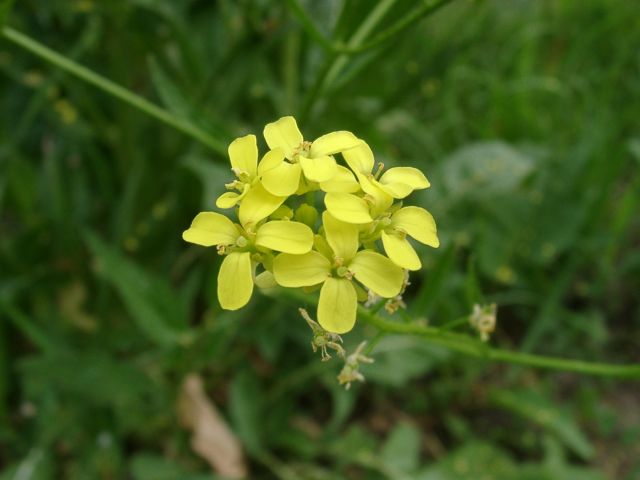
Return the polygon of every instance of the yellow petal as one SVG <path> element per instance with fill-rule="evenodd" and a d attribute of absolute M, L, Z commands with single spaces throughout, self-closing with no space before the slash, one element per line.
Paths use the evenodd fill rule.
<path fill-rule="evenodd" d="M 277 196 L 288 196 L 294 194 L 297 190 L 299 186 L 301 168 L 299 164 L 292 164 L 283 160 L 278 166 L 262 173 L 261 181 L 266 190 Z"/>
<path fill-rule="evenodd" d="M 325 196 L 325 204 L 329 212 L 336 218 L 345 222 L 359 224 L 368 223 L 373 221 L 369 212 L 369 207 L 366 201 L 359 197 L 352 194 L 344 193 L 327 193 Z"/>
<path fill-rule="evenodd" d="M 311 143 L 310 156 L 314 158 L 335 154 L 357 146 L 362 141 L 350 132 L 346 131 L 337 131 L 321 136 Z"/>
<path fill-rule="evenodd" d="M 319 324 L 326 330 L 333 333 L 341 334 L 350 331 L 353 327 L 356 321 L 357 301 L 357 297 L 355 289 L 351 281 L 343 278 L 331 278 L 327 278 L 321 289 L 319 299 L 317 315 Z"/>
<path fill-rule="evenodd" d="M 404 280 L 404 274 L 403 270 L 386 257 L 378 253 L 367 250 L 358 252 L 348 267 L 358 281 L 381 297 L 390 298 L 399 294 Z"/>
<path fill-rule="evenodd" d="M 256 176 L 258 154 L 256 136 L 251 134 L 236 139 L 228 146 L 228 152 L 232 167 L 241 171 L 249 174 L 252 176 Z"/>
<path fill-rule="evenodd" d="M 329 212 L 325 211 L 322 216 L 323 224 L 326 238 L 336 257 L 343 259 L 344 261 L 348 261 L 355 256 L 359 243 L 359 237 L 358 226 L 340 221 L 333 217 Z"/>
<path fill-rule="evenodd" d="M 287 198 L 283 196 L 276 196 L 270 193 L 259 183 L 255 183 L 241 201 L 238 214 L 240 222 L 245 228 L 260 221 L 268 216 L 276 210 L 284 201 Z"/>
<path fill-rule="evenodd" d="M 226 216 L 213 212 L 202 212 L 195 217 L 189 229 L 185 230 L 182 236 L 185 241 L 203 246 L 224 245 L 229 245 L 234 243 L 240 234 L 236 226 Z"/>
<path fill-rule="evenodd" d="M 218 282 L 217 289 L 219 302 L 222 308 L 228 310 L 236 310 L 246 305 L 251 297 L 253 290 L 252 268 L 250 254 L 249 252 L 233 252 L 226 256 L 223 261 L 218 276 Z"/>
<path fill-rule="evenodd" d="M 367 174 L 371 173 L 375 162 L 373 153 L 368 145 L 363 140 L 359 145 L 353 148 L 343 151 L 342 154 L 346 162 L 353 171 L 357 173 Z"/>
<path fill-rule="evenodd" d="M 302 223 L 291 221 L 270 221 L 259 227 L 256 235 L 255 244 L 273 250 L 293 254 L 301 254 L 309 252 L 312 247 L 314 239 L 313 231 L 306 225 Z"/>
<path fill-rule="evenodd" d="M 379 180 L 384 190 L 396 198 L 404 198 L 414 190 L 429 188 L 430 183 L 421 171 L 412 167 L 395 167 L 385 171 Z"/>
<path fill-rule="evenodd" d="M 305 254 L 297 255 L 282 253 L 275 258 L 273 264 L 273 272 L 276 282 L 283 287 L 290 287 L 294 288 L 314 285 L 324 282 L 330 273 L 331 264 L 327 258 L 314 250 Z"/>
<path fill-rule="evenodd" d="M 406 238 L 401 238 L 401 236 L 383 231 L 381 236 L 385 252 L 389 258 L 394 263 L 402 268 L 410 270 L 419 270 L 422 265 L 420 259 L 411 245 Z"/>
<path fill-rule="evenodd" d="M 439 243 L 435 221 L 432 215 L 423 208 L 412 206 L 402 208 L 393 214 L 391 218 L 393 228 L 399 228 L 418 241 L 424 244 L 437 248 Z"/>
<path fill-rule="evenodd" d="M 305 176 L 309 180 L 316 182 L 325 182 L 332 179 L 337 174 L 337 167 L 334 157 L 326 156 L 315 158 L 306 158 L 302 156 L 299 156 L 299 161 Z"/>
<path fill-rule="evenodd" d="M 363 191 L 368 195 L 371 201 L 370 207 L 370 212 L 373 217 L 377 217 L 390 208 L 393 203 L 393 196 L 390 195 L 382 189 L 378 181 L 362 174 L 358 174 L 359 181 Z"/>
<path fill-rule="evenodd" d="M 241 194 L 234 192 L 226 192 L 219 196 L 216 200 L 216 205 L 218 208 L 225 209 L 231 208 L 237 205 L 246 193 L 246 188 Z"/>
<path fill-rule="evenodd" d="M 281 118 L 275 122 L 267 124 L 264 129 L 264 137 L 270 149 L 281 148 L 287 158 L 292 159 L 294 150 L 298 148 L 303 141 L 303 137 L 294 118 L 290 116 L 286 116 Z"/>
<path fill-rule="evenodd" d="M 360 191 L 360 186 L 353 173 L 347 168 L 338 164 L 334 177 L 325 182 L 320 182 L 320 188 L 326 192 L 331 192 L 354 193 Z"/>
<path fill-rule="evenodd" d="M 277 167 L 284 161 L 285 157 L 283 150 L 280 148 L 274 148 L 266 153 L 261 160 L 258 165 L 258 174 L 262 176 L 265 172 Z"/>
<path fill-rule="evenodd" d="M 381 184 L 380 185 L 384 192 L 394 198 L 399 199 L 403 199 L 412 193 L 414 189 L 410 186 L 402 183 L 392 183 L 387 185 Z"/>

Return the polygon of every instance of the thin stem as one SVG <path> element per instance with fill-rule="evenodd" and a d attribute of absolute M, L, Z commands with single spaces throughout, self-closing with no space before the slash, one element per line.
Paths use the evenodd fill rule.
<path fill-rule="evenodd" d="M 317 27 L 298 0 L 286 0 L 287 3 L 290 9 L 310 36 L 314 39 L 325 49 L 332 52 L 338 53 L 337 46 L 332 43 Z"/>
<path fill-rule="evenodd" d="M 576 360 L 514 352 L 491 347 L 484 343 L 468 336 L 417 323 L 399 323 L 380 317 L 359 304 L 358 313 L 360 320 L 370 324 L 386 334 L 401 334 L 418 336 L 429 340 L 429 342 L 469 356 L 495 361 L 548 369 L 594 375 L 628 378 L 640 378 L 640 364 L 620 365 Z M 279 289 L 280 294 L 292 300 L 313 303 L 312 297 L 300 291 L 289 289 Z"/>
<path fill-rule="evenodd" d="M 327 85 L 331 83 L 340 72 L 348 60 L 348 55 L 343 54 L 330 57 L 327 63 L 318 76 L 314 85 L 308 95 L 302 110 L 301 117 L 304 121 L 311 111 L 316 101 L 320 96 Z M 348 42 L 348 47 L 353 48 L 360 46 L 369 34 L 382 19 L 397 0 L 384 0 L 379 2 L 361 24 Z"/>
<path fill-rule="evenodd" d="M 296 17 L 310 36 L 314 39 L 326 50 L 332 53 L 343 54 L 354 54 L 369 50 L 381 45 L 411 26 L 426 16 L 433 13 L 439 9 L 453 0 L 442 0 L 434 2 L 423 1 L 421 6 L 417 7 L 395 23 L 390 27 L 377 35 L 371 40 L 355 47 L 346 46 L 338 43 L 334 43 L 323 34 L 317 27 L 298 0 L 287 0 L 288 5 Z"/>
<path fill-rule="evenodd" d="M 347 46 L 353 48 L 361 46 L 364 41 L 377 25 L 384 17 L 392 7 L 396 0 L 382 0 L 376 6 L 366 18 L 350 39 Z M 333 62 L 325 78 L 325 84 L 331 84 L 338 75 L 344 66 L 348 61 L 348 55 L 341 53 Z"/>
<path fill-rule="evenodd" d="M 438 328 L 442 331 L 445 331 L 452 330 L 462 325 L 469 325 L 469 316 L 467 315 L 451 321 L 445 324 Z"/>
<path fill-rule="evenodd" d="M 372 340 L 368 342 L 365 349 L 363 353 L 365 356 L 369 356 L 373 351 L 375 348 L 379 343 L 387 334 L 385 331 L 379 330 L 375 336 Z"/>
<path fill-rule="evenodd" d="M 480 342 L 471 340 L 461 335 L 449 333 L 436 328 L 415 324 L 402 324 L 390 321 L 372 314 L 363 308 L 359 308 L 359 313 L 362 320 L 388 333 L 417 335 L 428 338 L 433 342 L 464 354 L 485 359 L 509 363 L 585 374 L 632 378 L 640 378 L 640 364 L 624 365 L 618 365 L 559 358 L 515 352 L 488 347 Z"/>
<path fill-rule="evenodd" d="M 9 27 L 3 27 L 1 31 L 3 37 L 8 40 L 50 63 L 87 82 L 130 105 L 202 143 L 221 155 L 226 155 L 226 148 L 224 143 L 213 137 L 203 130 L 189 122 L 176 116 L 108 79 L 73 61 L 25 35 Z"/>
<path fill-rule="evenodd" d="M 453 0 L 442 0 L 435 2 L 423 2 L 423 5 L 417 8 L 398 21 L 386 30 L 376 36 L 370 41 L 365 43 L 356 49 L 358 51 L 368 50 L 376 47 L 384 43 L 407 28 L 408 28 L 423 18 L 434 13 L 452 1 Z"/>

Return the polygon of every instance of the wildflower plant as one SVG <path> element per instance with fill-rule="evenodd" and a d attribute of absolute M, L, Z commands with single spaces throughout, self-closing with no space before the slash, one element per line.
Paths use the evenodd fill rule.
<path fill-rule="evenodd" d="M 421 269 L 421 262 L 409 238 L 434 248 L 439 246 L 435 222 L 432 215 L 420 206 L 404 206 L 404 201 L 413 191 L 427 188 L 431 185 L 422 172 L 412 167 L 398 167 L 385 170 L 382 162 L 376 165 L 373 152 L 365 141 L 346 131 L 331 132 L 311 141 L 305 140 L 293 117 L 287 116 L 265 126 L 264 137 L 269 149 L 260 160 L 255 135 L 247 135 L 234 140 L 228 148 L 231 169 L 236 179 L 226 185 L 228 191 L 217 199 L 216 206 L 227 213 L 205 212 L 198 214 L 183 235 L 185 241 L 204 246 L 216 246 L 218 253 L 225 256 L 218 275 L 218 299 L 223 309 L 236 310 L 249 303 L 255 284 L 318 291 L 317 324 L 307 314 L 305 318 L 314 331 L 314 338 L 332 339 L 329 346 L 340 353 L 334 335 L 347 333 L 355 326 L 358 304 L 374 296 L 402 304 L 401 294 L 407 283 L 407 272 Z M 317 344 L 326 359 L 326 347 Z"/>

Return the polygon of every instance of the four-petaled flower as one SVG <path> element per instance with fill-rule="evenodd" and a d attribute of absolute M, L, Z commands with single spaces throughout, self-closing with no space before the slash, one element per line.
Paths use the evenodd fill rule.
<path fill-rule="evenodd" d="M 330 181 L 337 175 L 348 180 L 350 173 L 345 167 L 338 166 L 332 155 L 357 146 L 361 141 L 351 133 L 346 131 L 333 132 L 322 136 L 312 142 L 305 141 L 293 117 L 287 116 L 265 126 L 264 131 L 265 140 L 273 153 L 262 162 L 261 176 L 264 187 L 273 194 L 287 196 L 298 191 L 302 173 L 308 181 L 322 183 Z"/>
<path fill-rule="evenodd" d="M 285 287 L 308 287 L 322 284 L 320 292 L 317 315 L 318 322 L 325 330 L 335 333 L 345 333 L 352 329 L 356 319 L 357 303 L 357 292 L 354 280 L 360 283 L 381 297 L 390 298 L 399 294 L 402 288 L 404 277 L 403 270 L 381 254 L 368 250 L 358 250 L 359 243 L 357 226 L 336 220 L 329 212 L 324 212 L 322 217 L 325 237 L 329 248 L 321 248 L 322 253 L 316 250 L 300 255 L 285 253 L 276 256 L 273 265 L 273 271 L 276 282 Z"/>
<path fill-rule="evenodd" d="M 216 246 L 220 254 L 225 256 L 218 275 L 217 293 L 220 305 L 226 310 L 236 310 L 247 304 L 252 294 L 253 289 L 256 264 L 264 261 L 265 256 L 271 255 L 271 251 L 286 252 L 290 254 L 302 254 L 310 251 L 313 243 L 313 232 L 307 225 L 292 221 L 272 221 L 261 224 L 255 229 L 235 224 L 225 216 L 214 212 L 202 212 L 196 216 L 191 225 L 183 234 L 183 240 L 203 246 Z"/>

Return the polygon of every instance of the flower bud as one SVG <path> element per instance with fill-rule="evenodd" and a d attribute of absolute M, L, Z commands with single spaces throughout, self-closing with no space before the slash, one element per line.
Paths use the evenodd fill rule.
<path fill-rule="evenodd" d="M 275 220 L 288 220 L 292 219 L 294 214 L 292 209 L 285 205 L 282 205 L 272 213 L 269 218 Z"/>
<path fill-rule="evenodd" d="M 299 206 L 295 213 L 295 220 L 305 224 L 313 229 L 315 226 L 318 216 L 318 211 L 312 206 L 308 204 L 304 203 Z"/>

